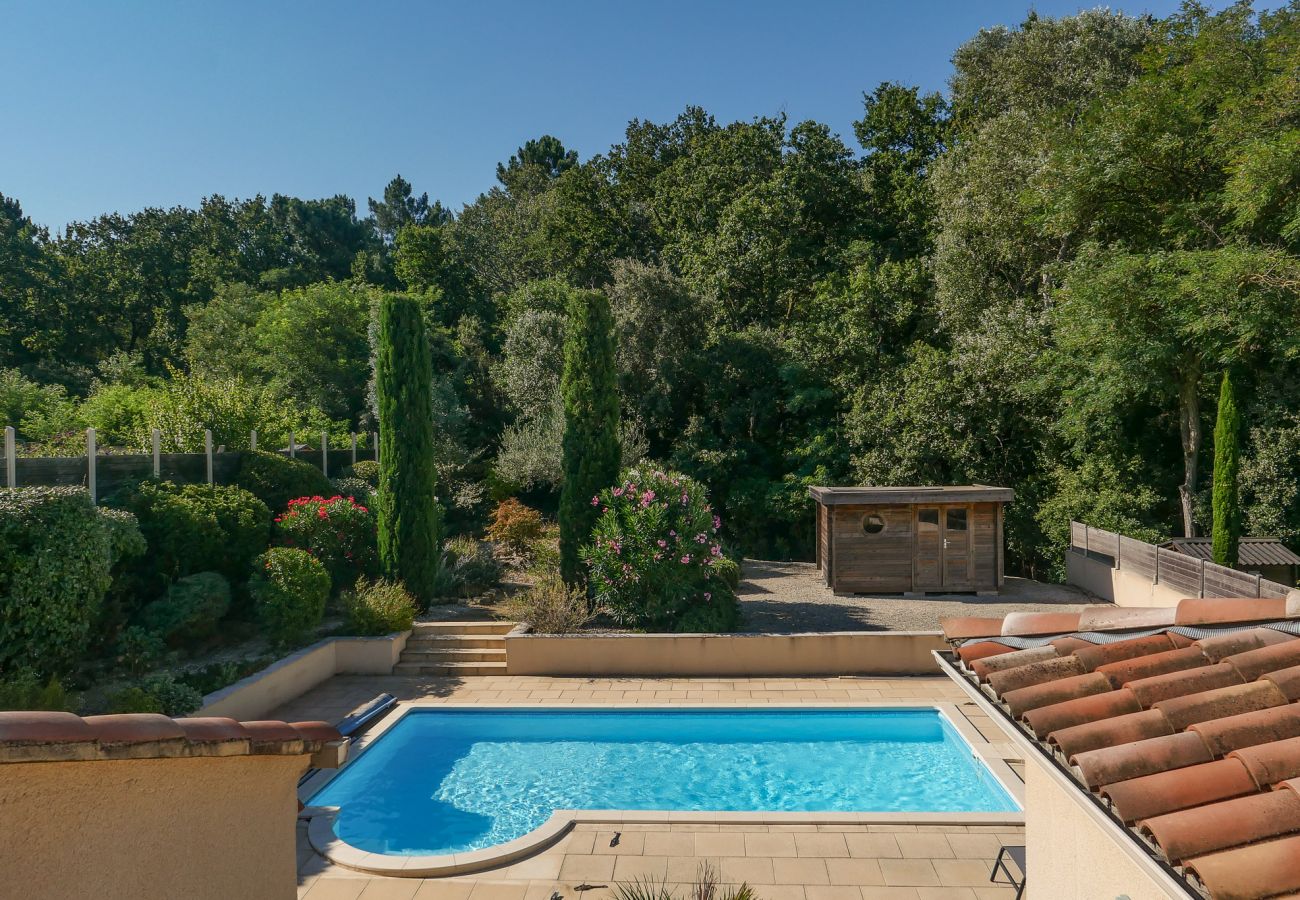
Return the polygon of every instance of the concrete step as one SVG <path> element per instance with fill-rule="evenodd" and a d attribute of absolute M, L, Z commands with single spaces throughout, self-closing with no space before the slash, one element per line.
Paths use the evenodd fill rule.
<path fill-rule="evenodd" d="M 516 623 L 497 621 L 451 621 L 447 622 L 423 622 L 414 624 L 412 637 L 420 637 L 440 635 L 504 635 L 514 628 Z"/>
<path fill-rule="evenodd" d="M 484 634 L 480 635 L 457 635 L 443 634 L 434 636 L 419 636 L 413 635 L 407 640 L 406 649 L 426 651 L 460 649 L 505 649 L 505 640 L 503 635 Z"/>
<path fill-rule="evenodd" d="M 401 661 L 394 666 L 394 674 L 401 675 L 464 676 L 506 675 L 507 666 L 505 662 L 467 662 L 427 663 Z"/>
<path fill-rule="evenodd" d="M 402 653 L 400 662 L 420 662 L 426 664 L 448 662 L 482 662 L 506 660 L 506 650 L 491 648 L 467 648 L 426 650 L 417 648 L 413 650 L 409 648 Z"/>

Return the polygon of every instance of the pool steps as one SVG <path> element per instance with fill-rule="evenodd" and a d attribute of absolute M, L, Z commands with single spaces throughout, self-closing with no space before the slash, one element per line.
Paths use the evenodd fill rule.
<path fill-rule="evenodd" d="M 506 675 L 506 648 L 504 635 L 514 627 L 514 622 L 479 621 L 475 622 L 443 622 L 417 623 L 394 670 L 394 674 L 455 676 L 460 675 Z"/>

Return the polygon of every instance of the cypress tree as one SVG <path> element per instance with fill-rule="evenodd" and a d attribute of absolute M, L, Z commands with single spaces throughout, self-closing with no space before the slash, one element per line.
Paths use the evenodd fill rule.
<path fill-rule="evenodd" d="M 568 301 L 561 385 L 564 409 L 562 464 L 564 476 L 559 508 L 561 575 L 567 584 L 581 585 L 585 580 L 578 549 L 589 540 L 599 512 L 591 498 L 617 482 L 620 467 L 619 420 L 612 313 L 606 295 L 595 291 L 573 291 Z"/>
<path fill-rule="evenodd" d="M 407 295 L 386 295 L 380 300 L 375 375 L 379 425 L 379 484 L 376 500 L 380 565 L 386 577 L 401 581 L 415 598 L 426 605 L 434 599 L 440 563 L 441 514 L 436 497 L 436 474 L 434 466 L 434 427 L 432 415 L 432 367 L 430 350 L 418 302 Z"/>
<path fill-rule="evenodd" d="M 1214 436 L 1213 503 L 1213 560 L 1220 565 L 1234 567 L 1238 564 L 1241 527 L 1238 482 L 1241 424 L 1235 385 L 1226 370 L 1222 379 Z"/>

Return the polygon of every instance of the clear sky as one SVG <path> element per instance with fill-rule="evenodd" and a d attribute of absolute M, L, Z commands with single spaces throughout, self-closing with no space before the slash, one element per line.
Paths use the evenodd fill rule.
<path fill-rule="evenodd" d="M 528 138 L 551 132 L 586 158 L 620 140 L 628 119 L 670 120 L 688 104 L 699 104 L 724 121 L 784 111 L 793 120 L 822 120 L 850 141 L 864 92 L 889 79 L 941 90 L 950 74 L 951 52 L 981 27 L 1020 22 L 1029 0 L 854 0 L 717 2 L 713 0 L 416 2 L 396 0 L 122 0 L 74 3 L 63 0 L 0 0 L 0 58 L 5 59 L 5 88 L 0 93 L 0 192 L 19 199 L 28 215 L 52 228 L 112 210 L 127 213 L 149 206 L 195 205 L 206 194 L 241 197 L 278 192 L 309 198 L 344 193 L 356 197 L 360 214 L 396 172 L 456 210 L 494 183 L 495 166 Z M 1134 0 L 1124 11 L 1165 15 L 1177 8 L 1175 0 Z M 1040 15 L 1070 14 L 1092 3 L 1035 0 Z"/>

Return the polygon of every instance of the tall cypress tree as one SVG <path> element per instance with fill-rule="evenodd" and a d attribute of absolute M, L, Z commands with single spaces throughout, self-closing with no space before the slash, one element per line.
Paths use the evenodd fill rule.
<path fill-rule="evenodd" d="M 1213 505 L 1213 559 L 1220 565 L 1236 567 L 1239 557 L 1239 545 L 1242 528 L 1238 483 L 1241 423 L 1235 387 L 1229 372 L 1225 371 L 1222 380 L 1214 434 Z"/>
<path fill-rule="evenodd" d="M 434 427 L 432 415 L 432 367 L 430 350 L 418 302 L 407 295 L 386 295 L 380 300 L 375 376 L 379 424 L 379 484 L 376 501 L 380 563 L 385 576 L 402 582 L 413 596 L 426 605 L 433 600 L 440 560 L 441 516 L 436 497 L 436 472 L 434 466 Z"/>
<path fill-rule="evenodd" d="M 599 512 L 591 500 L 600 491 L 617 483 L 620 463 L 619 420 L 612 313 L 606 295 L 595 291 L 574 291 L 568 301 L 561 386 L 564 406 L 562 461 L 564 477 L 559 508 L 561 577 L 569 584 L 577 585 L 585 582 L 578 550 L 589 539 Z"/>

